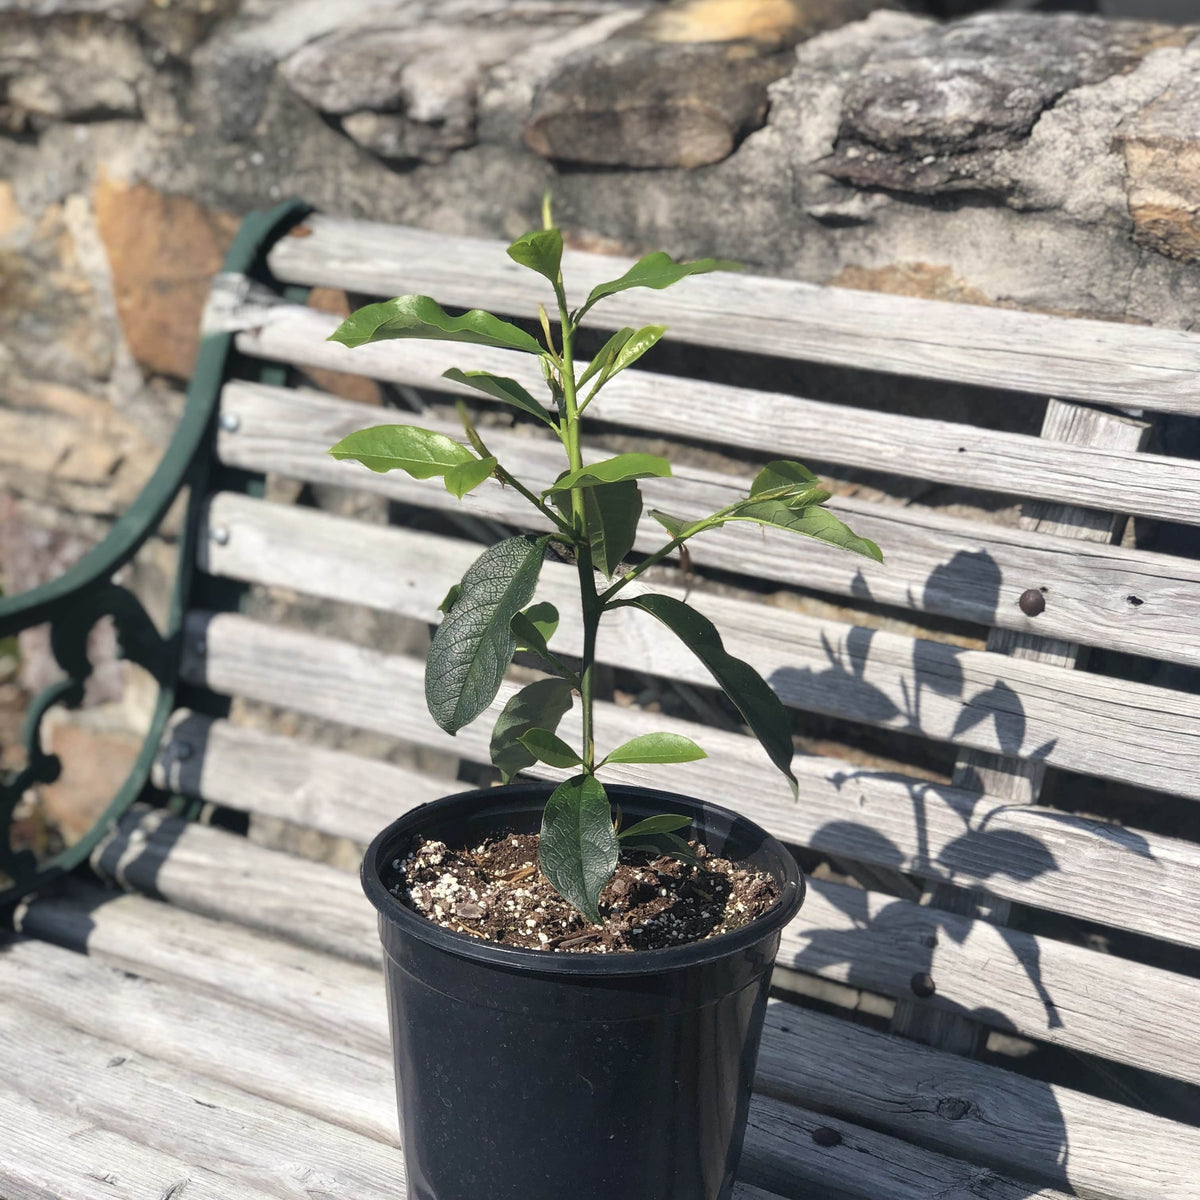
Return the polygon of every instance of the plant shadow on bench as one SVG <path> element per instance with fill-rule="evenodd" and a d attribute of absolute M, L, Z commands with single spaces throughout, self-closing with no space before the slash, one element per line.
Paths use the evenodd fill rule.
<path fill-rule="evenodd" d="M 848 813 L 857 807 L 856 783 L 870 779 L 897 783 L 907 791 L 913 818 L 913 839 L 907 851 L 870 825 L 847 819 L 828 822 L 813 835 L 809 849 L 838 861 L 857 860 L 869 865 L 869 877 L 904 881 L 905 875 L 987 892 L 991 881 L 1003 876 L 1023 884 L 1060 870 L 1051 845 L 1030 832 L 1003 827 L 1006 812 L 1026 810 L 1024 805 L 986 796 L 974 766 L 959 771 L 956 787 L 895 772 L 852 769 L 827 776 L 845 796 Z M 946 741 L 946 730 L 929 730 L 922 712 L 927 697 L 962 705 L 948 734 L 952 741 L 989 721 L 993 724 L 995 750 L 1001 755 L 1037 763 L 1052 755 L 1056 740 L 1036 741 L 1019 696 L 1002 678 L 987 686 L 970 687 L 959 646 L 932 640 L 915 640 L 910 668 L 895 698 L 870 680 L 868 668 L 877 630 L 856 626 L 848 630 L 841 650 L 822 638 L 828 665 L 822 670 L 782 668 L 770 675 L 771 685 L 794 704 L 801 697 L 837 696 L 836 710 L 856 712 L 862 721 L 926 738 Z M 812 886 L 849 919 L 852 929 L 805 929 L 805 947 L 785 965 L 813 974 L 835 972 L 852 986 L 871 987 L 874 973 L 857 968 L 880 954 L 896 956 L 898 941 L 914 995 L 919 981 L 937 981 L 936 948 L 940 941 L 963 943 L 973 935 L 971 918 L 901 899 L 870 902 L 867 890 L 823 887 L 816 881 Z M 1001 570 L 987 552 L 961 552 L 929 574 L 920 611 L 947 611 L 946 596 L 967 597 L 983 622 L 993 622 L 1001 593 Z M 996 1167 L 1069 1191 L 1067 1133 L 1050 1085 L 1027 1077 L 1040 1098 L 1041 1123 L 1036 1141 Z M 990 923 L 991 936 L 999 939 L 1027 979 L 1044 1010 L 1046 1034 L 1064 1027 L 1063 1017 L 1043 978 L 1037 941 L 1027 933 Z M 1035 819 L 1103 838 L 1140 858 L 1154 860 L 1148 842 L 1139 834 L 1042 808 Z M 1037 1038 L 1040 1031 L 1025 1020 L 1023 1029 L 1003 1010 L 987 1006 L 969 1007 L 935 992 L 925 1002 L 999 1032 Z M 851 592 L 857 599 L 874 602 L 861 574 Z M 947 813 L 961 823 L 961 834 L 947 834 Z M 917 915 L 924 926 L 919 936 L 914 932 Z M 1011 889 L 996 887 L 1000 899 Z"/>

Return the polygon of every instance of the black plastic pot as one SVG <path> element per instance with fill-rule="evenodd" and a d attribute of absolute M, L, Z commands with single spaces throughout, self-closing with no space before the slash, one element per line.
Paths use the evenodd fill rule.
<path fill-rule="evenodd" d="M 713 852 L 752 863 L 772 873 L 783 893 L 780 904 L 742 929 L 687 946 L 607 955 L 551 952 L 504 947 L 445 930 L 398 903 L 380 877 L 418 834 L 463 847 L 503 832 L 537 832 L 549 787 L 540 783 L 464 793 L 415 808 L 382 832 L 367 851 L 362 870 L 363 887 L 379 914 L 409 1200 L 728 1200 L 742 1144 L 770 977 L 782 927 L 797 913 L 804 896 L 804 880 L 788 850 L 754 824 L 721 807 L 668 793 L 612 785 L 608 791 L 629 822 L 662 811 L 692 815 L 693 833 Z"/>

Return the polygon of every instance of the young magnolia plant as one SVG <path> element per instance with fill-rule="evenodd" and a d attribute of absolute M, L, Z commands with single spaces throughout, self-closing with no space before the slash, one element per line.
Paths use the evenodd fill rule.
<path fill-rule="evenodd" d="M 552 674 L 519 690 L 505 705 L 495 724 L 490 753 L 505 781 L 536 762 L 579 771 L 553 791 L 545 807 L 540 833 L 539 865 L 558 892 L 590 920 L 599 922 L 598 898 L 615 870 L 621 845 L 688 858 L 691 847 L 677 832 L 690 823 L 687 817 L 663 813 L 621 830 L 598 774 L 608 764 L 673 764 L 706 757 L 696 742 L 673 733 L 644 733 L 598 757 L 593 732 L 595 651 L 598 627 L 606 614 L 622 607 L 638 608 L 663 624 L 698 656 L 797 793 L 789 717 L 775 693 L 751 666 L 727 653 L 715 625 L 682 600 L 663 594 L 629 594 L 628 584 L 703 532 L 740 520 L 800 534 L 882 561 L 877 545 L 857 536 L 822 506 L 829 497 L 812 472 L 794 461 L 772 461 L 757 474 L 747 496 L 695 521 L 649 510 L 669 536 L 664 544 L 631 567 L 622 563 L 633 547 L 643 503 L 637 479 L 671 476 L 671 466 L 663 457 L 633 452 L 586 464 L 581 449 L 581 417 L 603 387 L 661 340 L 665 327 L 620 328 L 587 365 L 575 362 L 575 338 L 586 315 L 606 298 L 632 288 L 663 289 L 690 275 L 737 268 L 737 264 L 711 259 L 679 264 L 663 252 L 647 255 L 617 279 L 596 286 L 578 308 L 569 308 L 561 272 L 562 234 L 552 225 L 547 203 L 542 230 L 526 234 L 507 248 L 510 258 L 546 278 L 558 310 L 558 338 L 544 308 L 540 306 L 542 340 L 480 309 L 452 317 L 428 296 L 408 295 L 364 307 L 345 320 L 330 338 L 349 347 L 395 338 L 440 339 L 509 349 L 536 359 L 549 392 L 550 406 L 543 405 L 517 380 L 483 371 L 448 370 L 445 377 L 511 406 L 545 424 L 563 445 L 566 467 L 551 486 L 541 492 L 514 477 L 486 446 L 461 405 L 467 443 L 412 425 L 377 426 L 351 434 L 329 452 L 379 472 L 400 469 L 419 479 L 438 477 L 460 499 L 492 477 L 526 498 L 552 532 L 510 537 L 485 550 L 441 603 L 444 617 L 433 638 L 424 675 L 428 710 L 451 736 L 490 707 L 516 650 L 532 650 Z M 559 613 L 549 603 L 530 606 L 548 545 L 564 546 L 577 565 L 584 642 L 577 671 L 549 647 Z M 582 744 L 572 747 L 555 732 L 578 695 L 582 720 Z"/>

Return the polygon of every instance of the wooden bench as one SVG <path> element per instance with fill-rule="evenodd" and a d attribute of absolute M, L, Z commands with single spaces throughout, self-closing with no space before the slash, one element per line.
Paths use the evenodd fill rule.
<path fill-rule="evenodd" d="M 729 528 L 696 543 L 690 577 L 668 570 L 662 588 L 690 592 L 799 715 L 798 805 L 683 651 L 634 618 L 600 646 L 614 688 L 598 719 L 616 737 L 644 731 L 638 688 L 670 709 L 653 726 L 702 733 L 710 758 L 678 770 L 676 786 L 739 809 L 797 847 L 814 874 L 805 908 L 783 937 L 779 998 L 769 1010 L 738 1199 L 1049 1200 L 1071 1194 L 1114 1200 L 1196 1200 L 1200 1193 L 1200 846 L 1184 837 L 1200 797 L 1200 696 L 1167 686 L 1200 665 L 1200 562 L 1136 548 L 1122 518 L 1200 525 L 1200 463 L 1145 452 L 1149 414 L 1200 415 L 1200 336 L 830 289 L 746 274 L 689 281 L 666 293 L 624 293 L 596 315 L 611 326 L 664 320 L 677 348 L 622 376 L 597 403 L 597 428 L 609 438 L 658 437 L 664 404 L 685 414 L 691 447 L 672 480 L 645 482 L 647 497 L 680 515 L 713 511 L 768 457 L 793 456 L 835 476 L 949 485 L 970 511 L 844 494 L 832 506 L 886 551 L 884 567 L 794 539 Z M 352 873 L 245 837 L 245 813 L 363 842 L 406 807 L 459 789 L 459 780 L 489 779 L 486 718 L 448 742 L 424 710 L 421 661 L 257 617 L 251 584 L 430 623 L 451 579 L 477 554 L 477 523 L 524 524 L 520 499 L 489 483 L 461 507 L 442 489 L 333 462 L 327 447 L 380 412 L 297 381 L 320 369 L 374 377 L 401 406 L 387 416 L 453 432 L 441 370 L 456 363 L 524 377 L 526 365 L 488 349 L 398 341 L 350 351 L 324 340 L 338 319 L 304 305 L 304 288 L 333 286 L 363 298 L 424 291 L 444 303 L 534 318 L 540 281 L 488 243 L 284 209 L 248 219 L 216 288 L 185 418 L 158 474 L 110 539 L 54 586 L 0 603 L 0 636 L 48 620 L 67 679 L 34 707 L 29 768 L 0 793 L 0 815 L 57 765 L 35 747 L 37 717 L 52 704 L 80 701 L 86 633 L 101 613 L 114 613 L 129 657 L 154 672 L 162 691 L 143 759 L 93 835 L 49 864 L 4 851 L 13 934 L 0 948 L 0 1189 L 4 1197 L 346 1197 L 395 1200 L 402 1179 L 374 915 Z M 162 638 L 113 579 L 186 483 L 191 489 L 170 626 Z M 239 722 L 231 697 L 401 740 L 420 751 L 396 766 Z M 516 473 L 548 480 L 554 459 L 528 426 L 497 414 L 488 443 Z M 279 501 L 285 480 L 377 498 L 386 524 Z M 569 252 L 563 270 L 583 290 L 625 268 L 602 256 Z M 980 424 L 1044 407 L 1042 437 Z M 571 585 L 567 568 L 547 563 L 541 595 L 554 600 Z M 986 517 L 1016 495 L 1028 501 L 1020 523 Z M 863 752 L 824 757 L 813 746 L 837 740 Z M 1110 673 L 1074 669 L 1098 648 Z M 1086 819 L 1067 808 L 1113 812 L 1126 822 Z M 568 653 L 579 639 L 568 619 L 557 637 Z"/>

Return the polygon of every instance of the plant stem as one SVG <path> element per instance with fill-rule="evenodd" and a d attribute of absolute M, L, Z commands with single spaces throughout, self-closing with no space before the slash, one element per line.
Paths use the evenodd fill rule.
<path fill-rule="evenodd" d="M 593 670 L 597 629 L 603 608 L 596 590 L 582 489 L 571 489 L 573 523 L 577 539 L 576 555 L 584 630 L 584 639 L 580 687 L 583 744 L 582 753 L 584 771 L 589 775 L 595 773 L 595 756 L 593 694 L 594 689 Z M 555 286 L 559 309 L 561 329 L 564 442 L 572 472 L 582 467 L 576 379 L 573 358 L 575 329 L 570 319 L 560 279 Z"/>

